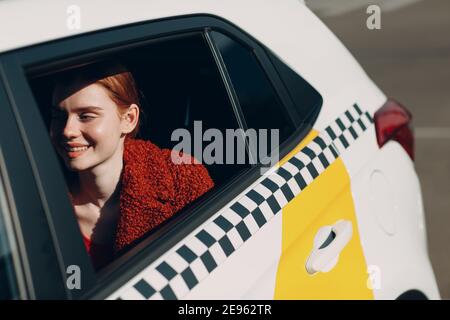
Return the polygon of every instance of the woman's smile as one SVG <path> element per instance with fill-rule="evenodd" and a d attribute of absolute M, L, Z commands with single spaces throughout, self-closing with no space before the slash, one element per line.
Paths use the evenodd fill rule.
<path fill-rule="evenodd" d="M 68 158 L 73 159 L 78 157 L 84 154 L 91 146 L 77 143 L 66 143 L 68 144 L 63 144 L 63 149 L 65 150 L 68 157 Z"/>

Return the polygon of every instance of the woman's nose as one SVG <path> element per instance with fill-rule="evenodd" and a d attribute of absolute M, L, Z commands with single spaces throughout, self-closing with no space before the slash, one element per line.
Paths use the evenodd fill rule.
<path fill-rule="evenodd" d="M 77 121 L 75 117 L 72 117 L 70 115 L 67 119 L 62 133 L 65 138 L 68 139 L 78 136 L 80 131 L 79 130 Z"/>

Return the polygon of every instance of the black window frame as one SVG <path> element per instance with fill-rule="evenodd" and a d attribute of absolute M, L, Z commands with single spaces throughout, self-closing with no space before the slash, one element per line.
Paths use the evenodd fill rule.
<path fill-rule="evenodd" d="M 62 299 L 72 295 L 66 290 L 64 279 L 65 270 L 62 265 L 54 245 L 54 240 L 48 220 L 48 211 L 42 201 L 43 191 L 36 179 L 36 168 L 30 161 L 30 155 L 27 143 L 23 140 L 24 132 L 23 123 L 17 118 L 17 109 L 9 87 L 5 83 L 5 72 L 0 64 L 0 139 L 1 151 L 0 168 L 8 205 L 15 241 L 17 245 L 19 266 L 15 269 L 19 284 L 20 299 Z"/>
<path fill-rule="evenodd" d="M 86 255 L 82 260 L 82 276 L 84 287 L 80 290 L 65 290 L 67 299 L 83 298 L 104 299 L 121 287 L 138 273 L 231 201 L 260 176 L 260 168 L 259 164 L 231 180 L 217 193 L 212 194 L 206 201 L 202 201 L 186 215 L 177 215 L 172 225 L 161 228 L 111 264 L 110 271 L 99 277 L 95 275 L 81 240 L 79 234 L 75 220 L 58 216 L 58 211 L 71 212 L 72 208 L 67 196 L 62 173 L 58 174 L 59 178 L 53 179 L 53 170 L 59 166 L 48 137 L 44 123 L 40 119 L 39 108 L 36 104 L 25 72 L 38 73 L 47 68 L 108 54 L 135 46 L 140 46 L 150 39 L 196 31 L 216 30 L 242 42 L 253 49 L 256 56 L 283 104 L 292 118 L 297 129 L 290 137 L 280 145 L 279 154 L 281 159 L 291 151 L 307 135 L 319 113 L 320 108 L 311 114 L 310 119 L 300 119 L 295 115 L 294 104 L 287 89 L 271 59 L 270 54 L 264 46 L 245 32 L 224 19 L 212 15 L 201 14 L 174 17 L 130 24 L 69 37 L 0 54 L 0 66 L 4 83 L 9 89 L 9 98 L 17 122 L 22 125 L 20 135 L 25 147 L 29 165 L 34 168 L 31 181 L 36 181 L 50 230 L 46 234 L 51 240 L 59 260 L 62 271 L 73 261 L 80 261 L 80 255 Z M 240 107 L 235 102 L 236 96 L 233 92 L 229 92 L 230 98 L 235 108 Z M 216 57 L 217 67 L 225 73 L 223 63 Z M 219 55 L 212 42 L 210 49 L 214 55 Z M 230 86 L 229 78 L 223 76 L 224 84 Z M 238 120 L 243 111 L 237 109 Z M 245 120 L 241 122 L 245 129 Z"/>

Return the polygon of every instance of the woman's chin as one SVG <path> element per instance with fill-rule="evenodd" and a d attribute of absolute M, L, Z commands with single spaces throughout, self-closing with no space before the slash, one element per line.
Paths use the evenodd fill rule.
<path fill-rule="evenodd" d="M 69 152 L 62 150 L 58 150 L 60 155 L 64 161 L 65 164 L 68 170 L 76 172 L 79 171 L 83 171 L 88 169 L 92 167 L 92 161 L 87 161 L 89 160 L 89 156 L 90 155 L 86 154 L 90 148 L 89 149 L 81 152 Z"/>
<path fill-rule="evenodd" d="M 67 168 L 71 171 L 76 172 L 84 171 L 92 167 L 92 166 L 86 163 L 81 162 L 83 161 L 70 160 L 66 160 L 66 164 Z"/>

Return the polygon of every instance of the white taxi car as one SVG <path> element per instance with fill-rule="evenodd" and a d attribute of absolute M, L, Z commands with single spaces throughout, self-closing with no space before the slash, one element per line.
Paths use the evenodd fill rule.
<path fill-rule="evenodd" d="M 157 0 L 109 1 L 0 0 L 0 278 L 0 297 L 18 299 L 386 299 L 440 298 L 428 255 L 420 184 L 414 169 L 414 143 L 409 112 L 397 102 L 388 99 L 370 79 L 343 45 L 300 0 L 266 1 Z M 148 123 L 143 129 L 143 136 L 164 147 L 171 147 L 170 134 L 176 127 L 192 130 L 194 121 L 199 119 L 205 128 L 278 129 L 280 133 L 279 162 L 262 176 L 260 164 L 206 165 L 217 187 L 190 206 L 170 219 L 99 273 L 95 273 L 87 254 L 67 195 L 64 177 L 49 139 L 46 114 L 52 74 L 59 70 L 110 57 L 118 57 L 127 62 L 146 96 Z M 75 272 L 80 276 L 79 283 L 71 286 Z"/>

